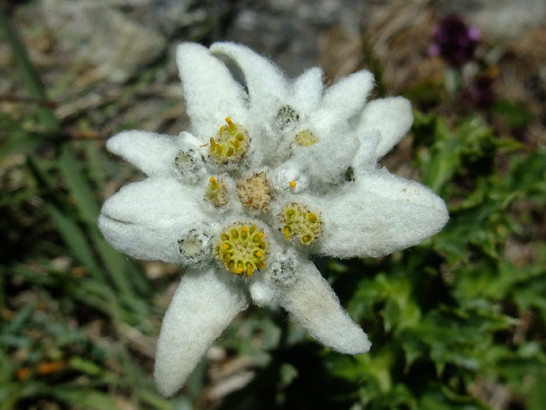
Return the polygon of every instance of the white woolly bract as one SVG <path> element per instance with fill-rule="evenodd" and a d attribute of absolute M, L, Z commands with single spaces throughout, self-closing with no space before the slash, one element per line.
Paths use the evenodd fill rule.
<path fill-rule="evenodd" d="M 367 352 L 371 346 L 367 336 L 360 327 L 355 324 L 344 310 L 340 307 L 338 298 L 320 273 L 312 263 L 308 262 L 301 264 L 295 283 L 291 286 L 286 288 L 280 298 L 280 304 L 295 317 L 298 322 L 308 329 L 310 333 L 315 339 L 339 352 L 347 354 L 358 354 Z"/>
<path fill-rule="evenodd" d="M 230 283 L 222 277 L 223 273 L 220 273 L 211 268 L 201 271 L 186 271 L 167 311 L 163 320 L 161 333 L 158 342 L 154 377 L 159 390 L 165 397 L 170 397 L 180 388 L 203 355 L 237 314 L 248 306 L 247 298 L 242 289 Z"/>
<path fill-rule="evenodd" d="M 333 291 L 310 260 L 313 254 L 339 258 L 381 256 L 417 244 L 440 230 L 449 218 L 444 202 L 428 188 L 378 168 L 377 161 L 397 144 L 413 123 L 410 102 L 399 97 L 368 101 L 373 85 L 373 76 L 365 70 L 351 75 L 328 88 L 323 85 L 322 70 L 312 67 L 294 80 L 287 79 L 277 66 L 242 45 L 218 42 L 209 48 L 186 42 L 177 48 L 177 60 L 192 130 L 171 137 L 143 131 L 125 131 L 110 139 L 106 146 L 146 174 L 146 180 L 128 185 L 103 204 L 98 226 L 113 247 L 136 258 L 177 263 L 187 269 L 163 321 L 156 360 L 155 379 L 161 394 L 171 396 L 180 388 L 201 357 L 236 314 L 249 304 L 283 306 L 316 340 L 341 353 L 356 354 L 367 352 L 371 345 L 364 331 L 344 311 Z M 238 82 L 227 67 L 234 64 L 242 72 L 244 84 Z"/>

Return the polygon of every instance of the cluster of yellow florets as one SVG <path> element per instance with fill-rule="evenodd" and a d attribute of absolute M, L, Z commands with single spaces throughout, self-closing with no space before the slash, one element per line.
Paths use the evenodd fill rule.
<path fill-rule="evenodd" d="M 226 227 L 219 235 L 217 241 L 215 248 L 215 256 L 225 267 L 229 271 L 239 275 L 243 275 L 252 276 L 256 270 L 265 268 L 268 248 L 268 244 L 265 233 L 255 224 L 249 224 L 235 223 Z"/>
<path fill-rule="evenodd" d="M 227 189 L 223 180 L 211 176 L 205 192 L 205 198 L 216 207 L 224 206 L 228 201 L 227 193 Z"/>
<path fill-rule="evenodd" d="M 314 144 L 318 141 L 316 137 L 309 131 L 304 130 L 297 133 L 295 137 L 296 142 L 301 146 L 309 146 Z"/>
<path fill-rule="evenodd" d="M 237 124 L 233 123 L 229 117 L 225 119 L 227 124 L 221 127 L 215 138 L 210 137 L 209 154 L 217 164 L 225 164 L 229 162 L 238 162 L 245 154 L 247 152 L 250 140 L 245 130 Z"/>
<path fill-rule="evenodd" d="M 291 203 L 284 206 L 279 216 L 281 221 L 281 230 L 284 234 L 286 240 L 290 240 L 290 236 L 295 236 L 302 245 L 309 245 L 321 236 L 322 232 L 322 222 L 319 215 L 317 213 L 313 212 L 305 205 L 297 203 Z"/>
<path fill-rule="evenodd" d="M 252 276 L 256 270 L 265 269 L 268 249 L 268 244 L 264 232 L 255 224 L 250 222 L 244 223 L 239 222 L 227 226 L 218 236 L 214 250 L 216 258 L 227 270 L 238 275 Z M 307 206 L 297 203 L 286 204 L 278 216 L 281 223 L 281 230 L 288 241 L 293 235 L 302 245 L 309 245 L 322 235 L 322 222 L 319 214 L 310 210 Z M 221 127 L 215 138 L 210 138 L 209 155 L 216 163 L 221 165 L 239 161 L 247 152 L 250 140 L 243 128 L 232 122 L 230 118 L 226 118 L 227 125 Z M 265 210 L 269 206 L 271 199 L 271 189 L 265 172 L 258 172 L 247 178 L 240 179 L 237 183 L 237 194 L 242 205 L 250 210 Z M 210 177 L 205 193 L 205 198 L 217 208 L 228 204 L 227 187 L 221 178 Z M 300 131 L 295 138 L 295 142 L 301 146 L 313 145 L 317 140 L 310 131 Z M 298 120 L 297 114 L 289 110 L 283 110 L 279 114 L 285 122 L 294 122 Z M 289 187 L 294 190 L 297 185 L 296 181 L 289 181 Z"/>

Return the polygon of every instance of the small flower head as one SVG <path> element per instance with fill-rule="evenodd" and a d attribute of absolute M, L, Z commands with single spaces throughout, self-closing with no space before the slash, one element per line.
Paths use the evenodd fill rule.
<path fill-rule="evenodd" d="M 316 137 L 309 131 L 305 130 L 297 133 L 295 137 L 295 140 L 300 146 L 305 147 L 310 146 L 318 142 L 317 141 Z"/>
<path fill-rule="evenodd" d="M 281 130 L 291 127 L 296 124 L 300 120 L 299 115 L 291 106 L 286 105 L 281 107 L 277 113 L 276 119 L 276 123 L 277 127 Z"/>
<path fill-rule="evenodd" d="M 239 180 L 237 184 L 237 194 L 242 204 L 247 208 L 253 210 L 265 210 L 269 205 L 271 201 L 271 189 L 265 172 L 261 172 L 255 173 L 251 177 Z"/>
<path fill-rule="evenodd" d="M 210 138 L 209 155 L 217 164 L 225 164 L 231 162 L 238 162 L 246 153 L 248 149 L 250 140 L 247 133 L 240 125 L 233 123 L 229 117 L 225 117 L 226 125 L 221 126 L 216 136 Z"/>
<path fill-rule="evenodd" d="M 173 170 L 176 176 L 182 180 L 190 183 L 194 183 L 198 181 L 202 175 L 203 165 L 203 158 L 196 148 L 186 147 L 178 152 L 173 162 Z"/>
<path fill-rule="evenodd" d="M 322 233 L 322 223 L 319 214 L 315 212 L 313 212 L 305 205 L 297 203 L 291 203 L 284 206 L 279 216 L 281 223 L 281 229 L 284 234 L 286 240 L 289 241 L 291 236 L 295 236 L 301 245 L 309 245 L 318 239 Z"/>
<path fill-rule="evenodd" d="M 228 203 L 227 190 L 225 182 L 222 179 L 211 176 L 208 182 L 205 194 L 205 199 L 209 201 L 213 205 L 216 207 L 222 207 Z"/>
<path fill-rule="evenodd" d="M 211 235 L 205 230 L 200 227 L 192 228 L 183 234 L 181 239 L 178 240 L 179 248 L 183 264 L 190 266 L 198 264 L 210 258 L 211 250 Z"/>
<path fill-rule="evenodd" d="M 227 270 L 238 275 L 252 276 L 256 270 L 266 268 L 266 264 L 268 249 L 268 244 L 266 236 L 263 231 L 255 224 L 250 224 L 237 223 L 226 226 L 218 236 L 215 247 L 215 256 L 223 267 Z"/>

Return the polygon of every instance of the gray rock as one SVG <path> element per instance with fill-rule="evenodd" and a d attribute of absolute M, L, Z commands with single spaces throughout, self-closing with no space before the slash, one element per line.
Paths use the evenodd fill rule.
<path fill-rule="evenodd" d="M 318 39 L 321 33 L 330 26 L 339 25 L 349 32 L 357 33 L 361 30 L 364 1 L 336 0 L 269 0 L 262 2 L 250 2 L 242 7 L 237 16 L 232 27 L 227 30 L 225 39 L 244 43 L 260 53 L 273 58 L 289 75 L 294 76 L 301 73 L 304 69 L 317 65 L 319 50 L 319 44 Z"/>
<path fill-rule="evenodd" d="M 74 56 L 74 60 L 83 60 L 91 64 L 97 70 L 97 74 L 112 82 L 123 82 L 137 73 L 140 68 L 154 60 L 165 48 L 167 43 L 166 38 L 155 29 L 140 23 L 127 16 L 116 8 L 120 1 L 112 1 L 82 0 L 75 2 L 68 0 L 44 0 L 42 4 L 42 12 L 47 25 L 54 33 L 61 47 L 66 54 Z M 129 3 L 144 3 L 146 0 L 133 0 Z"/>

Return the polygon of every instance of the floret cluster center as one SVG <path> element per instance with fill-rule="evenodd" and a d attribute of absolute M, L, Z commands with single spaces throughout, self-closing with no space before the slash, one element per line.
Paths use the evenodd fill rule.
<path fill-rule="evenodd" d="M 219 262 L 229 271 L 238 275 L 243 275 L 252 276 L 256 270 L 265 268 L 267 259 L 268 249 L 268 243 L 265 233 L 255 224 L 234 223 L 225 227 L 218 237 L 215 249 L 215 255 Z"/>
<path fill-rule="evenodd" d="M 247 133 L 240 125 L 233 123 L 231 119 L 228 116 L 225 120 L 227 124 L 221 127 L 216 136 L 217 137 L 210 137 L 209 154 L 217 164 L 225 164 L 229 162 L 237 162 L 244 156 L 248 149 L 250 139 Z"/>
<path fill-rule="evenodd" d="M 271 196 L 270 187 L 265 172 L 261 172 L 255 174 L 249 178 L 240 180 L 237 184 L 237 191 L 239 199 L 245 207 L 256 210 L 263 210 L 267 208 L 271 200 Z"/>
<path fill-rule="evenodd" d="M 311 211 L 306 205 L 295 203 L 291 203 L 284 206 L 279 216 L 281 221 L 281 229 L 285 236 L 286 241 L 292 236 L 296 237 L 302 245 L 309 245 L 318 239 L 322 233 L 322 222 L 319 214 Z"/>

